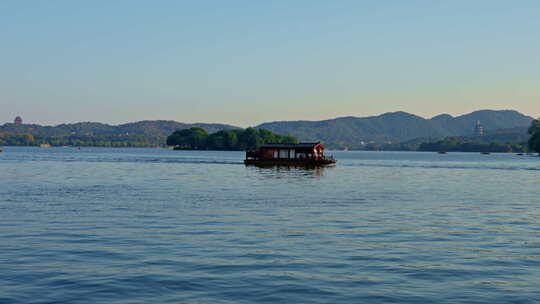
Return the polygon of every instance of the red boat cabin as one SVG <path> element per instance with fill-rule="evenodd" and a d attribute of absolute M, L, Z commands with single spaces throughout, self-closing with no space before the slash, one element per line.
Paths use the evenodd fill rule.
<path fill-rule="evenodd" d="M 324 154 L 325 147 L 319 142 L 313 143 L 285 144 L 267 144 L 263 145 L 257 149 L 246 152 L 246 164 L 258 164 L 277 163 L 282 164 L 297 163 L 320 164 L 328 164 L 335 163 L 335 159 L 326 157 Z"/>

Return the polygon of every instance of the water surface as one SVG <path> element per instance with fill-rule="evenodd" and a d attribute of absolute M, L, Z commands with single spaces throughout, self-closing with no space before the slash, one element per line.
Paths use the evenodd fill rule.
<path fill-rule="evenodd" d="M 242 152 L 174 151 L 162 149 L 52 148 L 25 148 L 5 147 L 0 156 L 0 303 L 509 303 L 534 303 L 540 301 L 540 158 L 505 154 L 380 152 L 333 152 L 339 162 L 336 167 L 316 169 L 245 167 Z"/>

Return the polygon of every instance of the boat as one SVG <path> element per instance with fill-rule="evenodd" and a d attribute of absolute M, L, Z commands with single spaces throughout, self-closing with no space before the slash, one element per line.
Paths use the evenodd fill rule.
<path fill-rule="evenodd" d="M 439 151 L 438 154 L 447 154 L 447 152 L 445 151 Z"/>
<path fill-rule="evenodd" d="M 481 152 L 481 154 L 488 155 L 492 153 L 489 152 Z"/>
<path fill-rule="evenodd" d="M 256 149 L 252 150 L 246 151 L 246 158 L 243 162 L 247 165 L 268 166 L 317 166 L 334 165 L 337 161 L 331 156 L 325 156 L 324 153 L 325 147 L 319 142 L 314 142 L 310 143 L 288 144 L 265 144 Z"/>

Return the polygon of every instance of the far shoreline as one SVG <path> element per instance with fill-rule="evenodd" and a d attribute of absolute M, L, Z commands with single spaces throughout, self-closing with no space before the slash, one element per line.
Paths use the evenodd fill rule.
<path fill-rule="evenodd" d="M 162 146 L 158 147 L 120 147 L 98 146 L 57 146 L 43 147 L 32 145 L 21 145 L 17 146 L 0 146 L 0 150 L 7 153 L 6 149 L 33 148 L 41 150 L 56 149 L 72 149 L 81 150 L 85 148 L 98 149 L 149 149 L 177 151 L 196 152 L 247 152 L 244 150 L 233 150 L 211 149 L 174 149 L 171 147 Z M 372 152 L 376 153 L 381 152 L 411 153 L 436 154 L 440 154 L 439 151 L 429 151 L 407 150 L 373 150 L 351 149 L 347 150 L 337 149 L 328 149 L 327 152 L 337 152 L 341 153 L 356 152 Z M 509 155 L 536 156 L 540 157 L 540 155 L 535 152 L 489 152 L 489 154 L 502 155 Z M 452 154 L 456 153 L 465 154 L 482 154 L 482 151 L 445 151 L 445 154 Z"/>

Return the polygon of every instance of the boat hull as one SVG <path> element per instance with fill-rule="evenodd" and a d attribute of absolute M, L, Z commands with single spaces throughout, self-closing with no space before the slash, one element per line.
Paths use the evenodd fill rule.
<path fill-rule="evenodd" d="M 335 165 L 336 161 L 334 160 L 311 160 L 307 161 L 295 160 L 244 160 L 245 165 L 265 166 L 290 166 L 307 167 L 328 166 Z"/>

